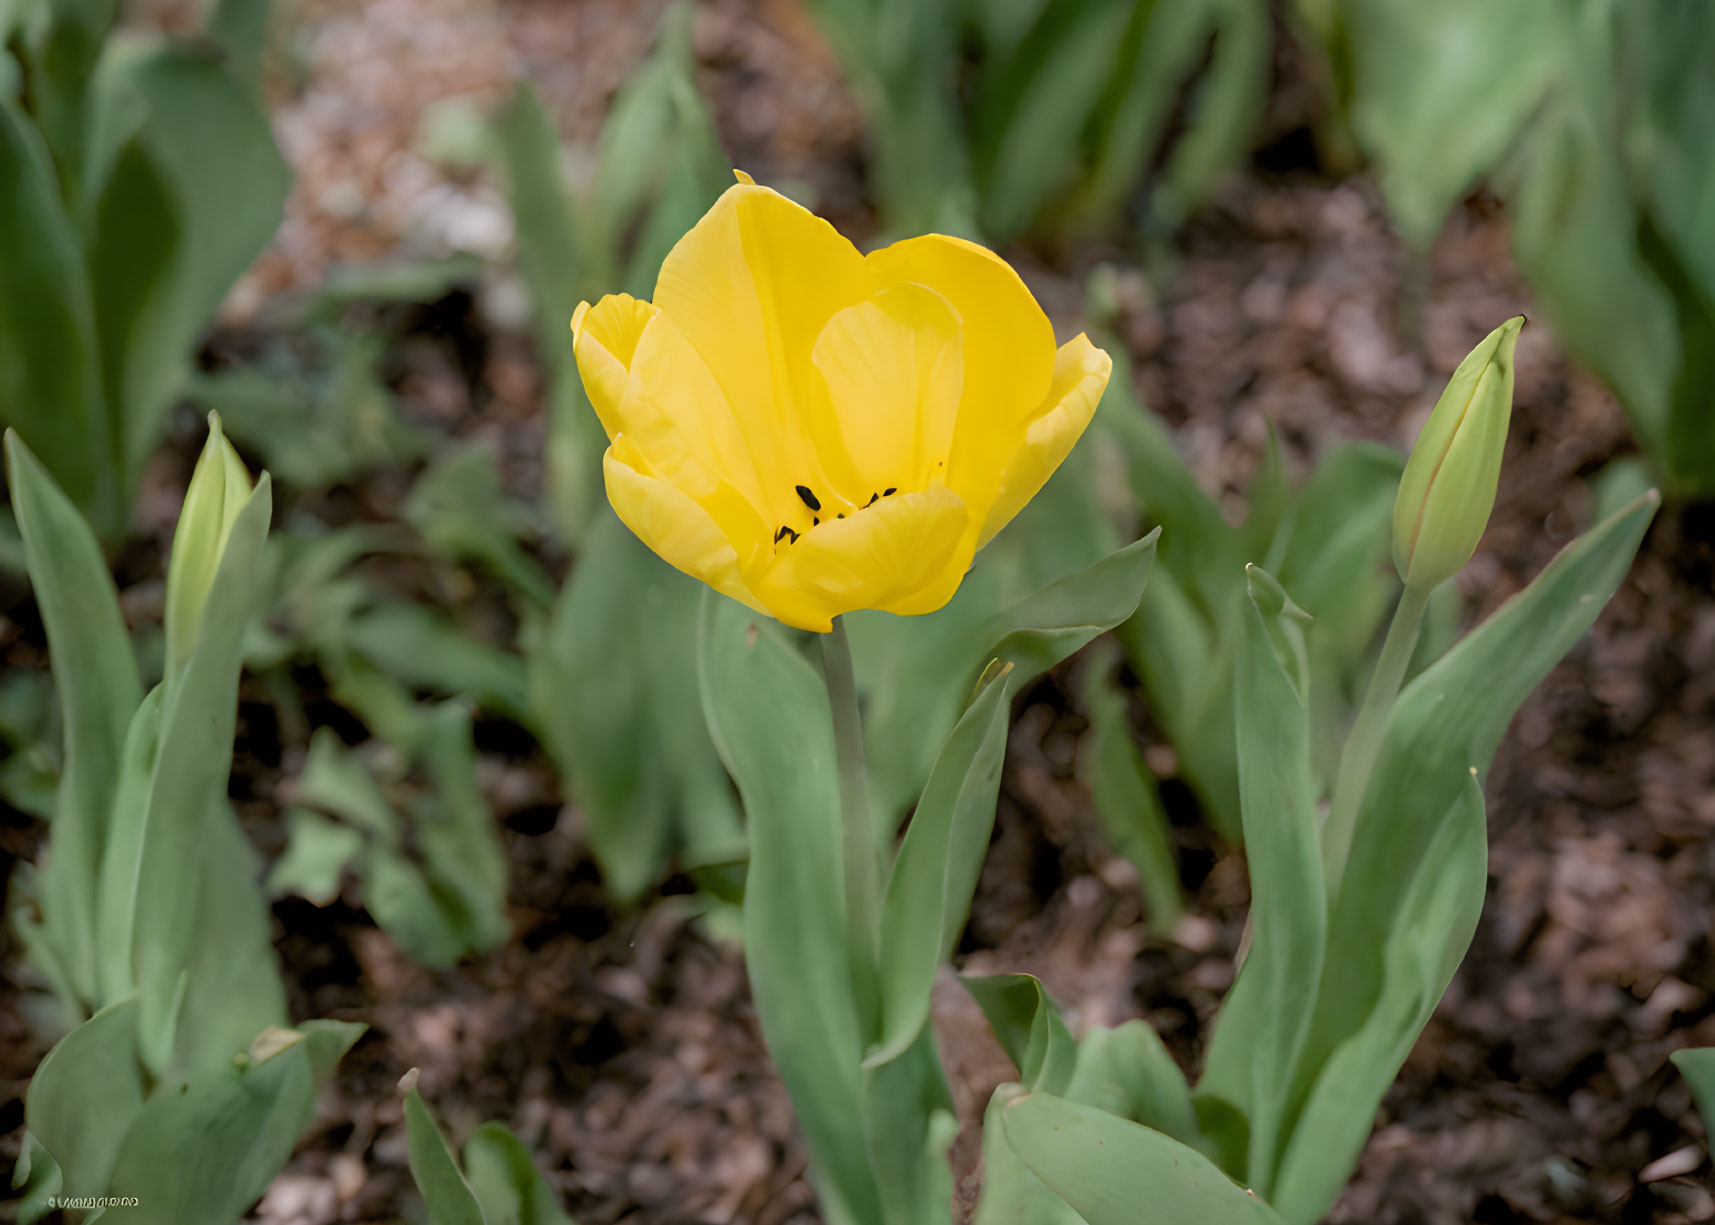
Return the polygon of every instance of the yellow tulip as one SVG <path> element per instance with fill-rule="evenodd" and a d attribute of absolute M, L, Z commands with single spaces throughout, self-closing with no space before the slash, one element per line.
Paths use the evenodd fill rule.
<path fill-rule="evenodd" d="M 743 176 L 679 242 L 662 265 L 652 303 L 617 294 L 579 306 L 571 327 L 582 380 L 611 442 L 603 464 L 608 499 L 627 526 L 665 560 L 724 594 L 792 626 L 827 633 L 835 616 L 869 607 L 908 615 L 932 612 L 950 600 L 977 551 L 1025 506 L 1064 459 L 1089 422 L 1109 376 L 1112 361 L 1081 334 L 1057 349 L 1050 322 L 1016 273 L 993 253 L 963 240 L 931 233 L 863 255 L 827 223 L 784 197 Z"/>

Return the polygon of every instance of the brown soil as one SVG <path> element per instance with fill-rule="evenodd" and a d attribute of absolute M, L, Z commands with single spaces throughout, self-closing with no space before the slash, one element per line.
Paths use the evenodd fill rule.
<path fill-rule="evenodd" d="M 1667 506 L 1612 606 L 1516 719 L 1489 779 L 1491 894 L 1473 949 L 1383 1107 L 1361 1168 L 1329 1220 L 1386 1225 L 1523 1222 L 1685 1222 L 1715 1219 L 1703 1130 L 1667 1053 L 1715 1041 L 1715 599 L 1715 508 Z M 451 1136 L 495 1117 L 514 1127 L 583 1224 L 817 1221 L 790 1110 L 760 1041 L 737 948 L 704 935 L 678 878 L 631 913 L 614 910 L 542 754 L 517 727 L 487 721 L 478 728 L 485 780 L 508 847 L 514 939 L 502 950 L 446 973 L 413 966 L 372 926 L 355 892 L 325 909 L 287 900 L 274 908 L 293 1014 L 367 1021 L 371 1030 L 342 1064 L 316 1124 L 256 1214 L 271 1225 L 402 1221 L 414 1212 L 396 1081 L 410 1067 Z M 1122 271 L 1123 327 L 1143 399 L 1170 422 L 1206 485 L 1231 497 L 1253 465 L 1270 418 L 1296 475 L 1346 437 L 1408 442 L 1452 365 L 1497 320 L 1533 305 L 1508 255 L 1505 219 L 1486 197 L 1467 202 L 1426 261 L 1394 240 L 1367 180 L 1329 181 L 1310 157 L 1298 95 L 1284 86 L 1254 162 L 1177 241 L 1175 275 L 1157 297 L 1138 273 Z M 301 0 L 299 19 L 321 36 L 284 82 L 278 129 L 301 174 L 285 231 L 228 308 L 230 326 L 252 325 L 272 292 L 313 284 L 335 260 L 433 250 L 496 201 L 484 181 L 445 176 L 409 154 L 422 107 L 447 94 L 494 91 L 521 69 L 537 78 L 570 140 L 591 138 L 607 96 L 645 46 L 657 7 L 612 0 L 381 0 L 353 9 Z M 967 970 L 1026 970 L 1041 975 L 1076 1027 L 1146 1016 L 1191 1071 L 1232 970 L 1247 901 L 1244 866 L 1203 827 L 1165 744 L 1147 745 L 1174 820 L 1190 913 L 1169 933 L 1147 921 L 1130 867 L 1107 851 L 1073 767 L 1084 722 L 1064 668 L 1019 698 L 994 841 L 960 956 Z M 861 122 L 812 26 L 789 0 L 718 0 L 699 14 L 698 49 L 728 150 L 760 179 L 799 178 L 841 224 L 863 233 Z M 1502 497 L 1484 547 L 1459 580 L 1475 620 L 1527 581 L 1590 517 L 1586 479 L 1631 445 L 1622 414 L 1538 321 L 1525 332 Z M 521 335 L 482 336 L 474 380 L 442 339 L 415 337 L 396 383 L 408 414 L 502 440 L 521 494 L 535 492 L 539 380 Z M 990 1089 L 1010 1072 L 976 1011 L 950 981 L 938 995 L 937 1022 L 967 1127 L 955 1150 L 961 1209 L 975 1198 L 975 1122 Z M 269 855 L 282 844 L 274 791 L 303 753 L 259 691 L 245 690 L 234 792 L 249 830 Z M 161 551 L 192 430 L 184 429 L 144 505 L 145 536 L 120 562 L 132 616 L 158 615 Z M 0 1164 L 18 1151 L 24 1086 L 46 1043 L 14 991 L 0 998 Z M 1085 268 L 1120 253 L 1092 248 L 1049 261 L 1019 253 L 1061 329 L 1074 325 Z M 40 624 L 22 590 L 0 591 L 0 656 L 7 666 L 42 667 Z M 0 871 L 39 854 L 43 831 L 20 814 L 0 810 Z M 373 512 L 397 499 L 397 476 L 340 496 Z"/>

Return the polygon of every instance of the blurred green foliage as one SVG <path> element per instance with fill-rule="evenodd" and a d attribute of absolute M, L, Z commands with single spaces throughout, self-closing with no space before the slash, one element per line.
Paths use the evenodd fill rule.
<path fill-rule="evenodd" d="M 1715 155 L 1715 9 L 1700 0 L 1525 0 L 1503 4 L 1456 0 L 1426 6 L 1411 0 L 1299 0 L 1300 14 L 1325 51 L 1350 130 L 1375 167 L 1395 221 L 1409 241 L 1426 250 L 1453 204 L 1483 181 L 1490 182 L 1510 207 L 1514 253 L 1567 348 L 1614 389 L 1672 494 L 1715 495 Z"/>
<path fill-rule="evenodd" d="M 409 1164 L 432 1225 L 576 1225 L 560 1208 L 557 1195 L 533 1162 L 529 1149 L 502 1124 L 488 1121 L 475 1129 L 466 1141 L 461 1162 L 457 1161 L 417 1088 L 418 1072 L 414 1068 L 403 1081 Z"/>
<path fill-rule="evenodd" d="M 889 229 L 902 234 L 937 229 L 1007 241 L 1033 229 L 1060 237 L 1110 227 L 1124 216 L 1151 235 L 1169 234 L 1207 195 L 1219 174 L 1243 156 L 1267 91 L 1273 36 L 1268 6 L 1260 0 L 812 0 L 811 5 L 841 56 L 870 120 L 876 194 Z"/>
<path fill-rule="evenodd" d="M 316 1021 L 290 1031 L 256 859 L 227 798 L 243 636 L 253 608 L 256 576 L 272 511 L 267 475 L 253 489 L 215 423 L 193 487 L 226 492 L 188 508 L 177 534 L 170 580 L 209 569 L 185 624 L 185 651 L 163 682 L 145 693 L 112 580 L 91 527 L 16 433 L 6 436 L 7 477 L 49 646 L 63 732 L 62 770 L 54 788 L 49 853 L 39 871 L 21 870 L 13 880 L 12 919 L 34 963 L 77 1021 L 36 1070 L 25 1104 L 26 1144 L 13 1180 L 23 1193 L 21 1220 L 37 1220 L 55 1195 L 136 1197 L 132 1215 L 147 1222 L 235 1222 L 264 1191 L 313 1115 L 317 1088 L 364 1027 Z"/>
<path fill-rule="evenodd" d="M 117 0 L 17 0 L 0 13 L 5 52 L 0 59 L 0 241 L 8 255 L 0 265 L 0 421 L 19 431 L 105 540 L 123 534 L 139 471 L 155 444 L 203 329 L 231 285 L 267 242 L 279 222 L 289 180 L 260 100 L 258 73 L 266 0 L 218 0 L 199 38 L 121 37 L 114 33 Z"/>

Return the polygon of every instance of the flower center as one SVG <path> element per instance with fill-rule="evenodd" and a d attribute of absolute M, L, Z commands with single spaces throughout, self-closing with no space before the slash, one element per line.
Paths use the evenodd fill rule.
<path fill-rule="evenodd" d="M 824 509 L 822 500 L 809 485 L 798 484 L 793 487 L 797 497 L 811 514 L 810 526 L 801 531 L 788 524 L 781 524 L 773 538 L 773 543 L 777 546 L 784 542 L 788 544 L 796 543 L 803 534 L 821 523 L 821 513 Z M 882 498 L 892 496 L 898 492 L 898 486 L 889 486 L 879 492 L 872 492 L 868 501 L 860 506 L 836 497 L 835 500 L 844 503 L 854 512 L 868 508 Z M 840 510 L 835 512 L 834 519 L 846 519 L 846 511 Z"/>

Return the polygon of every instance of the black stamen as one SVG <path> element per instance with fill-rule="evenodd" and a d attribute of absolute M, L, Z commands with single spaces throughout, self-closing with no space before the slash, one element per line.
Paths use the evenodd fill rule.
<path fill-rule="evenodd" d="M 846 517 L 844 512 L 837 513 L 837 518 L 842 520 Z"/>
<path fill-rule="evenodd" d="M 883 492 L 882 496 L 891 496 L 897 492 L 897 487 L 888 487 Z"/>
<path fill-rule="evenodd" d="M 819 517 L 813 516 L 812 521 L 813 526 L 819 525 L 820 521 Z"/>
<path fill-rule="evenodd" d="M 809 487 L 800 484 L 795 487 L 796 492 L 805 505 L 813 511 L 821 510 L 821 503 Z"/>
<path fill-rule="evenodd" d="M 865 505 L 866 508 L 871 505 L 872 505 L 879 499 L 879 495 L 873 492 L 871 498 Z"/>
<path fill-rule="evenodd" d="M 799 534 L 788 526 L 782 526 L 775 535 L 774 539 L 774 543 L 778 544 L 784 537 L 790 537 L 792 542 L 796 542 L 799 538 Z"/>

